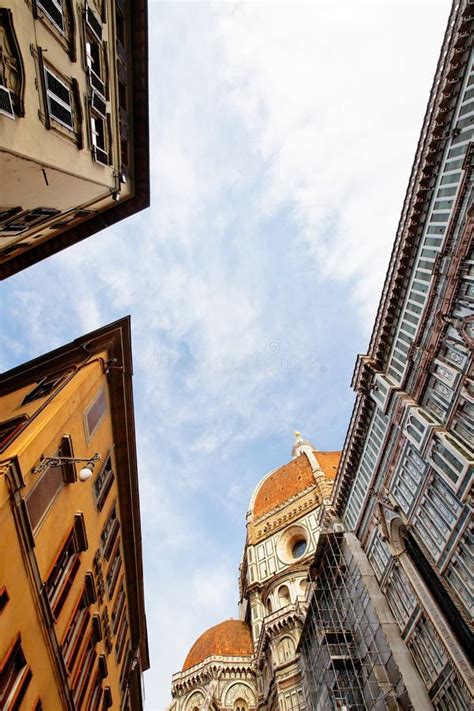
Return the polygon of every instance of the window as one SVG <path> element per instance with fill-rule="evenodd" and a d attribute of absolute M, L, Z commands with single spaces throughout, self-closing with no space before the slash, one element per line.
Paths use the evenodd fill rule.
<path fill-rule="evenodd" d="M 25 694 L 32 677 L 32 673 L 27 664 L 21 646 L 21 637 L 18 635 L 0 666 L 0 708 L 10 711 L 16 711 L 20 708 L 21 702 Z"/>
<path fill-rule="evenodd" d="M 44 69 L 45 78 L 47 109 L 49 117 L 68 129 L 72 131 L 74 127 L 73 118 L 73 103 L 71 90 L 67 83 L 61 79 L 50 69 L 46 67 Z"/>
<path fill-rule="evenodd" d="M 9 600 L 9 596 L 6 587 L 2 587 L 1 589 L 0 587 L 0 615 L 1 615 L 7 604 Z"/>
<path fill-rule="evenodd" d="M 108 570 L 106 577 L 106 582 L 109 599 L 111 599 L 113 595 L 122 563 L 121 557 L 120 542 L 120 538 L 118 538 L 112 558 Z"/>
<path fill-rule="evenodd" d="M 112 468 L 112 462 L 110 457 L 108 457 L 104 465 L 94 481 L 93 490 L 96 506 L 100 512 L 102 511 L 115 478 L 114 470 Z"/>
<path fill-rule="evenodd" d="M 62 652 L 65 664 L 69 672 L 73 669 L 90 620 L 90 613 L 87 598 L 85 593 L 83 593 L 75 609 L 64 639 L 62 643 Z"/>
<path fill-rule="evenodd" d="M 124 614 L 121 621 L 118 632 L 115 647 L 115 651 L 117 663 L 120 663 L 124 648 L 128 632 L 128 621 L 127 616 L 128 615 Z"/>
<path fill-rule="evenodd" d="M 20 432 L 23 428 L 28 418 L 24 415 L 23 415 L 16 418 L 0 423 L 0 452 L 3 452 Z"/>
<path fill-rule="evenodd" d="M 95 675 L 94 680 L 92 684 L 92 688 L 87 702 L 86 708 L 90 711 L 98 711 L 100 708 L 100 704 L 102 696 L 102 680 L 98 670 Z"/>
<path fill-rule="evenodd" d="M 109 615 L 107 607 L 104 607 L 102 614 L 102 626 L 104 633 L 104 643 L 107 654 L 111 653 L 112 647 L 112 640 L 110 622 Z"/>
<path fill-rule="evenodd" d="M 113 702 L 111 690 L 109 686 L 105 686 L 104 691 L 102 709 L 107 709 L 111 707 L 112 707 Z"/>
<path fill-rule="evenodd" d="M 92 90 L 98 91 L 101 96 L 105 98 L 105 87 L 101 77 L 102 77 L 101 45 L 95 40 L 90 38 L 86 39 L 85 48 L 86 64 L 88 72 L 90 85 Z"/>
<path fill-rule="evenodd" d="M 278 646 L 278 651 L 279 659 L 280 663 L 283 663 L 290 659 L 294 657 L 295 651 L 295 644 L 293 639 L 287 636 L 285 636 L 280 642 Z"/>
<path fill-rule="evenodd" d="M 93 402 L 86 411 L 85 416 L 85 428 L 87 441 L 91 439 L 101 421 L 105 415 L 107 404 L 105 389 L 101 389 L 101 390 L 96 397 Z"/>
<path fill-rule="evenodd" d="M 73 696 L 76 708 L 80 709 L 84 700 L 92 670 L 96 657 L 95 644 L 91 634 L 90 635 L 83 655 L 78 665 L 78 670 L 73 683 Z"/>
<path fill-rule="evenodd" d="M 404 513 L 408 515 L 424 481 L 424 476 L 427 465 L 416 453 L 413 447 L 407 443 L 407 447 L 399 465 L 396 468 L 396 472 L 392 488 L 392 492 L 397 502 Z"/>
<path fill-rule="evenodd" d="M 59 374 L 55 374 L 47 376 L 40 380 L 33 390 L 28 393 L 22 401 L 22 405 L 27 404 L 37 399 L 42 399 L 51 393 L 65 377 L 64 373 Z"/>
<path fill-rule="evenodd" d="M 113 483 L 115 479 L 115 476 L 112 467 L 111 457 L 108 457 L 102 469 L 94 481 L 93 488 L 93 492 L 97 508 L 100 512 L 104 505 Z"/>
<path fill-rule="evenodd" d="M 12 97 L 8 88 L 0 83 L 0 114 L 9 117 L 7 118 L 15 119 Z M 1 83 L 1 76 L 0 81 Z"/>
<path fill-rule="evenodd" d="M 467 611 L 468 616 L 472 616 L 474 609 L 474 599 L 472 585 L 472 532 L 468 527 L 463 536 L 460 540 L 445 572 L 445 576 L 449 582 Z"/>
<path fill-rule="evenodd" d="M 307 543 L 305 539 L 304 540 L 303 538 L 298 540 L 293 544 L 292 549 L 292 554 L 295 559 L 301 557 L 305 552 L 307 547 Z"/>
<path fill-rule="evenodd" d="M 434 424 L 432 418 L 420 408 L 409 407 L 407 410 L 407 415 L 404 424 L 403 430 L 405 435 L 411 442 L 419 452 L 422 452 L 433 428 Z"/>
<path fill-rule="evenodd" d="M 61 467 L 48 467 L 42 474 L 39 480 L 26 498 L 26 506 L 28 513 L 32 530 L 35 532 L 60 491 L 65 485 L 62 469 Z"/>
<path fill-rule="evenodd" d="M 416 664 L 424 681 L 429 688 L 447 663 L 447 657 L 443 646 L 431 624 L 424 616 L 421 616 L 408 643 L 408 646 L 413 655 Z"/>
<path fill-rule="evenodd" d="M 85 62 L 88 75 L 90 90 L 90 135 L 92 154 L 95 161 L 104 165 L 109 165 L 108 147 L 107 114 L 106 97 L 106 87 L 104 81 L 104 51 L 102 43 L 102 24 L 90 7 L 86 6 L 85 13 Z"/>
<path fill-rule="evenodd" d="M 74 463 L 65 462 L 60 467 L 48 467 L 40 476 L 40 478 L 26 497 L 26 505 L 32 529 L 35 532 L 49 510 L 57 495 L 67 483 L 73 483 L 76 479 L 76 471 Z M 62 438 L 60 446 L 57 451 L 57 455 L 73 457 L 72 443 L 70 437 L 66 435 Z"/>
<path fill-rule="evenodd" d="M 278 592 L 278 596 L 280 603 L 280 607 L 283 607 L 290 604 L 290 595 L 289 588 L 285 585 L 283 585 L 279 588 Z"/>
<path fill-rule="evenodd" d="M 474 403 L 462 398 L 459 402 L 455 415 L 455 420 L 453 424 L 453 428 L 455 432 L 464 442 L 469 447 L 474 448 Z"/>
<path fill-rule="evenodd" d="M 92 112 L 91 119 L 91 133 L 92 151 L 95 161 L 108 166 L 108 157 L 106 137 L 106 123 L 103 117 Z M 91 107 L 97 111 L 98 106 L 100 111 L 105 109 L 105 102 L 93 96 Z"/>
<path fill-rule="evenodd" d="M 113 633 L 115 634 L 121 621 L 122 613 L 125 607 L 126 600 L 124 587 L 122 578 L 118 593 L 114 605 L 112 613 L 112 625 Z"/>
<path fill-rule="evenodd" d="M 100 20 L 96 16 L 92 9 L 88 6 L 86 6 L 85 11 L 85 18 L 88 31 L 92 32 L 93 36 L 97 39 L 98 43 L 102 41 L 102 24 Z"/>
<path fill-rule="evenodd" d="M 80 552 L 87 549 L 87 542 L 83 518 L 82 514 L 76 514 L 74 525 L 65 542 L 62 546 L 53 564 L 49 573 L 45 584 L 48 598 L 53 615 L 57 617 L 61 610 L 64 604 L 80 565 Z"/>
<path fill-rule="evenodd" d="M 43 10 L 47 17 L 61 33 L 64 33 L 64 14 L 61 0 L 35 0 L 39 9 Z"/>
<path fill-rule="evenodd" d="M 132 653 L 129 647 L 125 656 L 120 675 L 120 686 L 123 692 L 128 685 L 128 680 L 132 662 Z"/>
<path fill-rule="evenodd" d="M 106 560 L 109 560 L 113 548 L 119 532 L 120 526 L 116 511 L 116 505 L 114 504 L 101 533 L 101 546 L 103 555 Z"/>
<path fill-rule="evenodd" d="M 444 436 L 438 436 L 433 442 L 428 457 L 435 469 L 456 489 L 461 481 L 464 474 L 468 467 L 468 455 L 459 445 L 454 445 L 454 439 L 448 435 Z"/>
<path fill-rule="evenodd" d="M 8 218 L 1 221 L 0 230 L 0 235 L 9 236 L 18 235 L 26 232 L 31 228 L 40 224 L 60 213 L 60 210 L 53 208 L 39 207 L 32 210 L 16 212 Z"/>
<path fill-rule="evenodd" d="M 379 582 L 384 575 L 391 558 L 389 551 L 385 543 L 381 538 L 379 529 L 375 528 L 372 541 L 369 550 L 368 557 L 374 570 L 376 577 Z"/>
<path fill-rule="evenodd" d="M 284 698 L 285 702 L 285 709 L 288 711 L 304 711 L 305 707 L 302 690 L 300 689 L 296 689 L 284 694 Z"/>
<path fill-rule="evenodd" d="M 435 475 L 431 484 L 422 495 L 420 504 L 417 508 L 414 518 L 417 533 L 423 541 L 435 560 L 438 560 L 441 555 L 462 511 L 462 505 L 441 478 Z"/>
<path fill-rule="evenodd" d="M 417 599 L 412 586 L 401 566 L 396 562 L 389 574 L 386 582 L 384 591 L 388 602 L 401 630 L 403 631 L 410 619 L 417 606 Z"/>
<path fill-rule="evenodd" d="M 13 24 L 13 10 L 0 7 L 0 28 L 2 49 L 0 67 L 0 114 L 9 118 L 15 120 L 15 115 L 20 117 L 24 116 L 24 109 L 23 100 L 25 80 L 22 57 L 20 51 L 20 47 Z"/>

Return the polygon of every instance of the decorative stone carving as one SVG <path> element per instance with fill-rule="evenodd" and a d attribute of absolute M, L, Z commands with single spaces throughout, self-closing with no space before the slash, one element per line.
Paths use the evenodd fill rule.
<path fill-rule="evenodd" d="M 193 711 L 196 709 L 201 709 L 204 701 L 204 694 L 200 691 L 194 691 L 188 699 L 186 705 L 186 711 Z"/>
<path fill-rule="evenodd" d="M 256 702 L 254 693 L 249 686 L 240 682 L 238 682 L 231 685 L 227 690 L 225 694 L 225 701 L 224 705 L 227 707 L 232 707 L 236 700 L 243 699 L 250 706 L 255 706 Z"/>

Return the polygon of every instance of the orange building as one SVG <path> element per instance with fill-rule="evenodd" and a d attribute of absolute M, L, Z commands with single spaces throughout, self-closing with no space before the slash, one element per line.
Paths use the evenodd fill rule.
<path fill-rule="evenodd" d="M 0 564 L 0 708 L 4 711 L 25 709 L 37 711 L 115 709 L 122 711 L 142 709 L 142 672 L 149 667 L 144 599 L 137 471 L 133 410 L 130 322 L 124 318 L 0 376 L 0 536 L 3 543 Z"/>

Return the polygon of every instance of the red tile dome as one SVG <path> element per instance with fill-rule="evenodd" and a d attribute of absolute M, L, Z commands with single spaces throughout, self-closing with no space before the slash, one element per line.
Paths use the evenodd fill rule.
<path fill-rule="evenodd" d="M 212 656 L 235 657 L 252 656 L 254 652 L 252 638 L 249 626 L 245 623 L 239 620 L 235 620 L 229 619 L 205 631 L 196 641 L 191 648 L 187 656 L 183 665 L 182 672 L 202 662 L 207 658 Z"/>
<path fill-rule="evenodd" d="M 287 464 L 279 468 L 265 477 L 258 486 L 253 498 L 252 512 L 256 518 L 264 515 L 316 483 L 313 474 L 307 455 L 302 453 Z M 321 468 L 328 479 L 333 480 L 336 474 L 341 452 L 325 452 L 315 451 L 314 453 Z"/>

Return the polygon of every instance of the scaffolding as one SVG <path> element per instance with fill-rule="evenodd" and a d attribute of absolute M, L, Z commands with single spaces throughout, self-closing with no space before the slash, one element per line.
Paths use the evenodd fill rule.
<path fill-rule="evenodd" d="M 313 711 L 327 710 L 350 711 L 393 709 L 410 709 L 410 704 L 406 690 L 385 638 L 357 564 L 343 533 L 321 533 L 315 561 L 312 568 L 313 589 L 299 647 L 301 655 L 307 707 Z"/>

